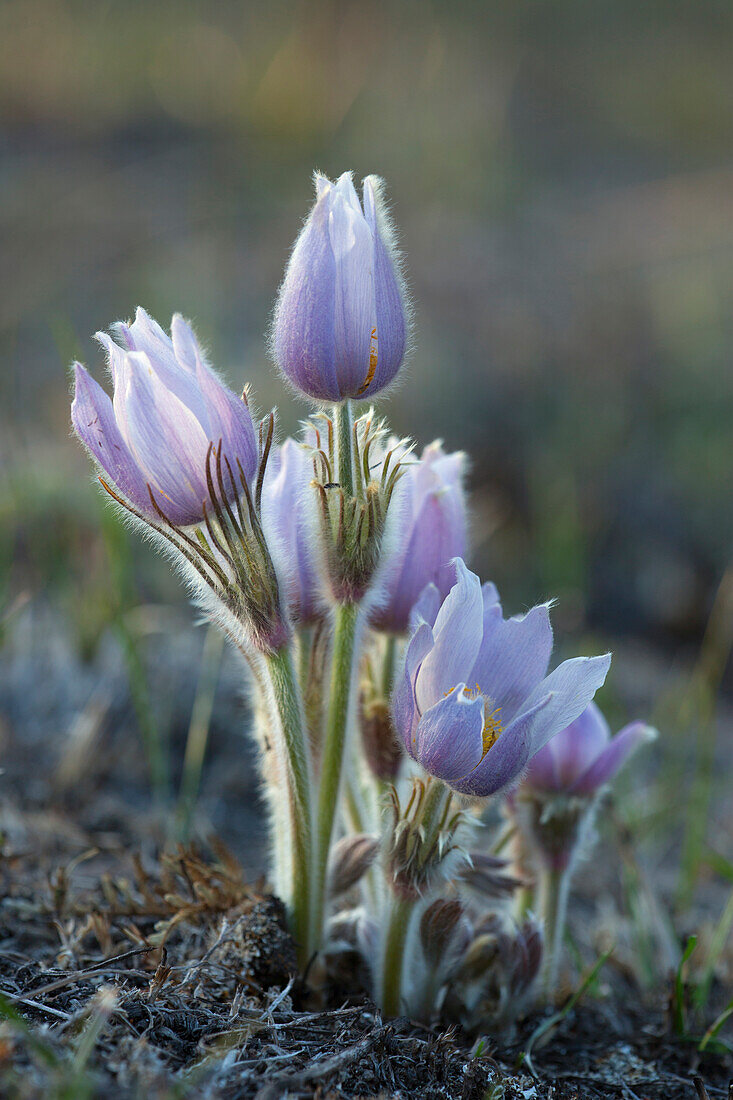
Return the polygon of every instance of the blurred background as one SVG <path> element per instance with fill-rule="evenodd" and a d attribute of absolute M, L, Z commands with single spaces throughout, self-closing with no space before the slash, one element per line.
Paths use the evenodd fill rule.
<path fill-rule="evenodd" d="M 96 829 L 117 828 L 120 804 L 148 806 L 147 767 L 158 790 L 174 789 L 191 720 L 212 724 L 203 803 L 212 825 L 235 837 L 261 826 L 244 793 L 254 788 L 239 730 L 246 724 L 237 665 L 211 642 L 200 674 L 204 636 L 167 566 L 119 524 L 93 487 L 88 458 L 70 436 L 67 367 L 76 356 L 102 376 L 102 357 L 91 334 L 143 305 L 165 325 L 174 310 L 191 319 L 234 388 L 251 381 L 261 411 L 278 404 L 283 430 L 293 430 L 306 410 L 285 393 L 266 354 L 266 332 L 284 262 L 311 200 L 311 171 L 384 175 L 400 235 L 415 312 L 415 348 L 405 380 L 384 409 L 397 431 L 469 451 L 475 497 L 473 563 L 497 582 L 511 610 L 558 596 L 555 622 L 561 650 L 613 647 L 618 659 L 604 702 L 618 722 L 630 713 L 663 724 L 661 838 L 669 827 L 670 793 L 680 841 L 680 798 L 690 797 L 687 843 L 688 888 L 708 850 L 723 859 L 731 822 L 724 807 L 713 812 L 716 764 L 730 754 L 730 699 L 716 699 L 730 648 L 733 599 L 727 571 L 733 540 L 733 149 L 732 8 L 720 0 L 641 5 L 620 0 L 558 0 L 541 3 L 396 0 L 281 2 L 6 0 L 0 7 L 0 608 L 0 756 L 27 803 L 85 804 L 80 792 L 105 775 L 116 782 L 84 812 Z"/>

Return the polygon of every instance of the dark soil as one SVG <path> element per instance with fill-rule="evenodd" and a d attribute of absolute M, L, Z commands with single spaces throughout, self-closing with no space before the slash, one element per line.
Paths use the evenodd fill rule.
<path fill-rule="evenodd" d="M 6 840 L 2 857 L 3 899 L 0 914 L 0 986 L 5 1017 L 0 1046 L 0 1090 L 11 1099 L 46 1096 L 259 1098 L 296 1097 L 405 1097 L 528 1100 L 610 1097 L 662 1100 L 728 1095 L 730 1060 L 700 1060 L 693 1047 L 674 1041 L 663 1006 L 587 996 L 561 1022 L 545 1047 L 530 1038 L 547 1014 L 522 1021 L 515 1034 L 477 1044 L 453 1029 L 427 1029 L 404 1019 L 386 1021 L 364 996 L 353 996 L 329 1005 L 326 992 L 308 992 L 295 977 L 294 945 L 284 927 L 282 905 L 259 884 L 249 884 L 235 859 L 215 842 L 204 855 L 188 848 L 156 857 L 110 844 L 108 835 L 65 838 L 61 820 L 43 823 L 14 813 L 14 834 L 25 824 L 23 841 Z"/>

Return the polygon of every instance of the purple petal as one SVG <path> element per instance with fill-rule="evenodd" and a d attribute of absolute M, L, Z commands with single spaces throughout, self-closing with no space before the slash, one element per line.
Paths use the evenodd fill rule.
<path fill-rule="evenodd" d="M 72 421 L 77 434 L 95 459 L 107 473 L 115 488 L 133 504 L 147 513 L 151 510 L 149 497 L 144 479 L 133 458 L 118 428 L 110 398 L 80 363 L 75 363 L 75 393 L 71 408 Z"/>
<path fill-rule="evenodd" d="M 533 727 L 552 703 L 552 695 L 547 695 L 533 704 L 532 708 L 517 718 L 503 731 L 475 769 L 457 782 L 451 784 L 458 792 L 479 797 L 486 797 L 507 789 L 517 783 L 533 752 Z"/>
<path fill-rule="evenodd" d="M 407 331 L 403 293 L 391 247 L 392 231 L 388 221 L 382 196 L 382 182 L 376 177 L 366 177 L 363 185 L 365 217 L 373 236 L 374 248 L 374 286 L 377 339 L 377 363 L 375 373 L 362 396 L 366 397 L 389 384 L 399 369 L 406 351 Z"/>
<path fill-rule="evenodd" d="M 370 347 L 376 324 L 374 289 L 374 248 L 372 235 L 362 215 L 337 191 L 332 200 L 329 221 L 329 237 L 335 262 L 334 335 L 334 352 L 340 391 L 343 396 L 355 397 L 362 393 L 370 368 Z"/>
<path fill-rule="evenodd" d="M 265 537 L 272 550 L 290 609 L 297 620 L 307 622 L 317 619 L 320 605 L 318 572 L 316 567 L 317 539 L 314 492 L 310 485 L 313 475 L 313 469 L 310 450 L 292 439 L 288 439 L 270 458 L 265 476 L 262 498 L 262 520 Z"/>
<path fill-rule="evenodd" d="M 421 664 L 434 645 L 433 633 L 429 625 L 423 622 L 418 627 L 408 643 L 404 659 L 404 665 L 401 676 L 398 676 L 392 699 L 392 705 L 395 728 L 401 739 L 407 752 L 413 757 L 413 734 L 420 716 L 415 696 L 415 681 Z"/>
<path fill-rule="evenodd" d="M 466 681 L 466 670 L 473 668 L 481 641 L 483 628 L 483 609 L 480 582 L 477 576 L 469 571 L 461 559 L 455 559 L 457 581 L 444 601 L 436 618 L 433 630 L 435 645 L 421 665 L 416 684 L 416 696 L 421 712 L 425 711 L 459 683 Z"/>
<path fill-rule="evenodd" d="M 465 684 L 460 684 L 446 697 L 441 699 L 420 717 L 414 738 L 414 757 L 429 773 L 449 783 L 460 779 L 475 768 L 483 756 L 482 733 L 484 718 L 484 702 L 481 696 L 473 698 L 464 693 Z"/>
<path fill-rule="evenodd" d="M 341 399 L 334 356 L 334 305 L 336 278 L 336 265 L 329 237 L 329 219 L 332 184 L 318 180 L 319 198 L 294 248 L 278 298 L 273 335 L 274 352 L 279 367 L 295 386 L 316 399 L 336 401 Z"/>
<path fill-rule="evenodd" d="M 123 376 L 116 385 L 114 401 L 115 415 L 124 438 L 145 479 L 151 484 L 159 505 L 173 523 L 185 525 L 198 522 L 203 518 L 202 503 L 208 499 L 206 480 L 206 456 L 208 440 L 200 423 L 192 411 L 167 388 L 158 374 L 152 370 L 147 355 L 134 351 L 126 356 Z"/>
<path fill-rule="evenodd" d="M 525 615 L 503 620 L 500 605 L 496 603 L 489 606 L 483 617 L 483 637 L 477 661 L 470 675 L 470 683 L 477 682 L 483 694 L 491 698 L 495 705 L 501 707 L 502 724 L 510 722 L 530 693 L 546 674 L 552 648 L 553 640 L 547 605 L 539 605 Z"/>
<path fill-rule="evenodd" d="M 611 654 L 596 657 L 577 657 L 564 662 L 537 685 L 522 707 L 523 714 L 551 693 L 550 704 L 537 712 L 531 728 L 532 744 L 532 754 L 538 751 L 556 734 L 563 730 L 583 712 L 591 701 L 595 693 L 604 683 L 611 661 Z"/>
<path fill-rule="evenodd" d="M 421 621 L 426 622 L 433 628 L 442 602 L 441 595 L 435 584 L 431 583 L 425 586 L 413 607 L 410 615 L 409 628 L 414 631 Z"/>
<path fill-rule="evenodd" d="M 614 737 L 589 766 L 569 788 L 572 793 L 589 795 L 594 793 L 597 789 L 613 779 L 628 759 L 640 746 L 656 738 L 656 731 L 651 727 L 640 722 L 634 722 L 623 729 Z"/>
<path fill-rule="evenodd" d="M 565 729 L 556 734 L 532 759 L 526 781 L 533 787 L 544 790 L 567 791 L 575 781 L 591 764 L 606 746 L 610 738 L 610 731 L 607 723 L 596 704 L 591 702 L 584 712 Z"/>

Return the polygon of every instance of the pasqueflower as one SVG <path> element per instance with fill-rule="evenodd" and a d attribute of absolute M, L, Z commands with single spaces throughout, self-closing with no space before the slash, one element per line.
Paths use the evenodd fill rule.
<path fill-rule="evenodd" d="M 79 437 L 108 476 L 116 490 L 142 514 L 156 520 L 161 510 L 172 524 L 184 526 L 201 522 L 210 496 L 207 475 L 209 445 L 221 446 L 225 493 L 232 499 L 239 494 L 240 471 L 249 482 L 257 466 L 257 448 L 252 420 L 247 405 L 221 382 L 207 363 L 193 331 L 180 315 L 173 316 L 170 338 L 146 312 L 139 308 L 133 324 L 120 323 L 114 328 L 119 344 L 104 332 L 96 335 L 107 351 L 114 389 L 113 401 L 81 364 L 75 363 L 75 392 L 72 408 L 72 422 Z"/>
<path fill-rule="evenodd" d="M 321 174 L 315 177 L 317 200 L 295 245 L 281 287 L 275 315 L 272 343 L 275 359 L 286 377 L 305 395 L 322 401 L 337 402 L 350 398 L 370 399 L 393 380 L 402 362 L 406 349 L 407 327 L 404 293 L 380 179 L 371 175 L 364 180 L 362 206 L 349 173 L 344 173 L 334 184 Z"/>
<path fill-rule="evenodd" d="M 378 629 L 393 633 L 402 633 L 407 630 L 412 609 L 426 585 L 433 583 L 442 597 L 447 595 L 455 580 L 455 571 L 451 564 L 452 558 L 465 556 L 467 539 L 467 522 L 463 483 L 466 461 L 463 452 L 446 454 L 437 440 L 425 448 L 419 461 L 404 463 L 399 491 L 400 511 L 396 545 L 392 550 L 387 577 L 385 597 L 376 609 L 371 624 Z"/>
<path fill-rule="evenodd" d="M 532 757 L 557 733 L 579 717 L 604 681 L 610 664 L 610 655 L 573 658 L 547 673 L 553 642 L 547 605 L 538 605 L 525 615 L 504 619 L 496 588 L 491 583 L 483 586 L 460 558 L 455 560 L 456 581 L 444 601 L 435 586 L 428 586 L 415 609 L 416 628 L 407 647 L 402 675 L 398 678 L 393 707 L 395 726 L 407 753 L 426 770 L 460 793 L 483 797 L 514 786 Z"/>

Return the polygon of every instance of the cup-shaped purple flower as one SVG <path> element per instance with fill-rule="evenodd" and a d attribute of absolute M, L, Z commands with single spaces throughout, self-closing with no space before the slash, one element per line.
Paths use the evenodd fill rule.
<path fill-rule="evenodd" d="M 436 586 L 428 586 L 415 607 L 416 628 L 406 648 L 404 668 L 395 688 L 393 707 L 395 726 L 407 753 L 425 769 L 462 795 L 488 796 L 515 786 L 532 757 L 557 733 L 564 729 L 584 711 L 598 688 L 603 684 L 610 664 L 610 655 L 573 658 L 547 673 L 553 642 L 548 605 L 538 605 L 525 615 L 504 619 L 496 588 L 492 584 L 481 585 L 479 578 L 468 570 L 461 559 L 454 560 L 456 581 L 443 601 Z"/>
<path fill-rule="evenodd" d="M 345 173 L 335 182 L 316 174 L 316 202 L 295 245 L 281 287 L 275 315 L 272 343 L 275 359 L 284 374 L 303 394 L 321 401 L 337 402 L 351 398 L 370 399 L 392 382 L 404 358 L 407 339 L 407 322 L 404 291 L 380 179 L 371 175 L 364 180 L 362 205 L 353 184 L 351 173 Z"/>
<path fill-rule="evenodd" d="M 447 595 L 455 581 L 455 571 L 451 563 L 454 558 L 465 556 L 467 541 L 467 518 L 463 484 L 466 461 L 463 452 L 446 454 L 437 440 L 425 448 L 419 462 L 405 461 L 399 490 L 401 507 L 397 545 L 392 550 L 385 595 L 373 614 L 372 626 L 383 631 L 400 634 L 407 630 L 412 609 L 427 584 L 434 584 L 443 599 Z"/>
<path fill-rule="evenodd" d="M 207 363 L 193 331 L 180 315 L 173 316 L 170 337 L 144 310 L 138 309 L 134 323 L 115 325 L 118 344 L 106 333 L 96 335 L 107 351 L 114 389 L 113 401 L 81 364 L 75 363 L 75 393 L 71 411 L 74 430 L 118 492 L 144 516 L 157 520 L 156 505 L 173 525 L 185 526 L 201 522 L 210 496 L 207 478 L 208 448 L 221 446 L 222 460 L 233 472 L 224 476 L 225 493 L 232 499 L 236 496 L 240 470 L 249 482 L 257 467 L 257 448 L 253 424 L 247 405 L 221 382 Z"/>
<path fill-rule="evenodd" d="M 592 701 L 583 713 L 551 739 L 531 760 L 522 784 L 526 791 L 544 795 L 564 795 L 590 798 L 601 788 L 612 781 L 633 753 L 642 745 L 656 737 L 655 729 L 637 720 L 625 727 L 612 738 L 609 725 L 597 705 Z"/>
<path fill-rule="evenodd" d="M 314 475 L 312 452 L 310 448 L 290 438 L 271 454 L 264 481 L 262 497 L 262 517 L 263 529 L 273 557 L 290 613 L 297 622 L 312 623 L 322 617 L 322 603 L 318 556 L 319 533 L 316 495 L 312 483 Z"/>

